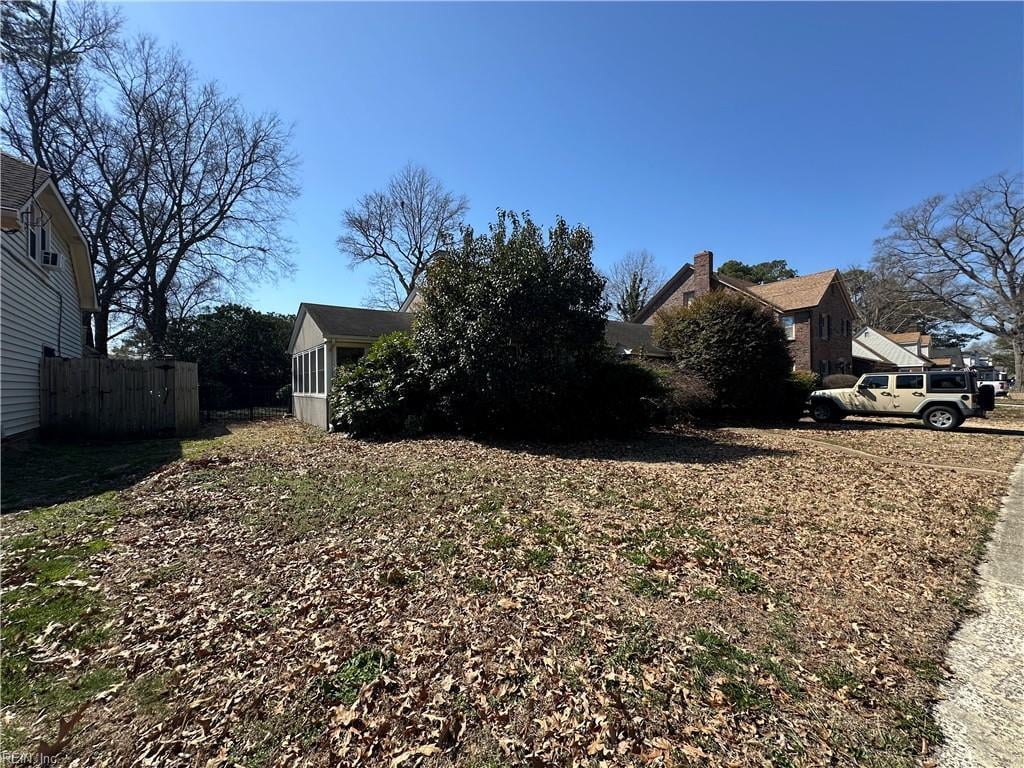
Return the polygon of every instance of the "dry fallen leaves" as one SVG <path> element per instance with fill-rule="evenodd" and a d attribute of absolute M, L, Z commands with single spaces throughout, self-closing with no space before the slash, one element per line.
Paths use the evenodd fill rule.
<path fill-rule="evenodd" d="M 935 692 L 935 680 L 920 670 L 936 668 L 971 581 L 971 563 L 1001 484 L 986 478 L 838 456 L 795 440 L 784 430 L 693 432 L 567 446 L 489 445 L 458 439 L 379 443 L 318 435 L 295 423 L 242 426 L 203 456 L 168 465 L 123 494 L 126 514 L 111 535 L 114 546 L 89 561 L 95 581 L 114 610 L 110 639 L 87 653 L 63 645 L 59 626 L 38 637 L 38 663 L 104 664 L 122 669 L 126 680 L 87 709 L 65 753 L 75 765 L 695 765 L 831 764 L 878 752 L 908 759 L 933 742 L 924 708 Z M 941 435 L 887 425 L 864 431 L 804 430 L 886 456 L 914 452 L 1009 470 L 1022 444 L 1010 436 Z M 23 726 L 44 737 L 62 712 L 17 712 Z"/>

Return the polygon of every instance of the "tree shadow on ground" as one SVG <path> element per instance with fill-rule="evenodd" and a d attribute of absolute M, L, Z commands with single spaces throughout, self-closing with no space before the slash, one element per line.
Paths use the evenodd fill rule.
<path fill-rule="evenodd" d="M 849 419 L 836 423 L 820 423 L 803 421 L 781 428 L 797 431 L 855 432 L 899 429 L 938 432 L 931 430 L 918 420 L 893 418 L 885 421 L 868 421 Z M 954 431 L 960 433 L 1024 437 L 1024 426 L 1017 428 L 1006 428 L 987 425 L 984 421 L 970 420 Z"/>
<path fill-rule="evenodd" d="M 485 445 L 510 451 L 555 458 L 623 462 L 705 464 L 729 463 L 751 458 L 794 455 L 794 451 L 747 445 L 727 439 L 720 439 L 708 431 L 681 432 L 669 431 L 653 431 L 631 437 L 598 439 L 583 441 L 556 443 L 497 441 L 480 441 Z"/>
<path fill-rule="evenodd" d="M 183 440 L 175 437 L 159 438 L 104 440 L 26 439 L 3 444 L 1 459 L 2 489 L 0 493 L 0 509 L 4 513 L 74 501 L 105 492 L 127 488 L 166 464 L 181 458 Z M 195 438 L 211 438 L 227 432 L 225 425 L 206 425 Z"/>

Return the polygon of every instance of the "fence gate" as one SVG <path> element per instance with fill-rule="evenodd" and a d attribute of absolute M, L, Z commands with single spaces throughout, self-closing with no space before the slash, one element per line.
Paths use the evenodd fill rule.
<path fill-rule="evenodd" d="M 204 421 L 227 421 L 281 418 L 289 414 L 291 410 L 291 397 L 286 381 L 279 384 L 255 384 L 243 383 L 203 382 L 199 387 L 199 408 L 200 418 Z"/>
<path fill-rule="evenodd" d="M 60 358 L 43 358 L 40 370 L 40 426 L 44 432 L 92 436 L 116 436 L 154 434 L 187 435 L 199 427 L 197 367 L 195 363 L 166 360 L 122 360 L 103 358 L 64 359 Z"/>

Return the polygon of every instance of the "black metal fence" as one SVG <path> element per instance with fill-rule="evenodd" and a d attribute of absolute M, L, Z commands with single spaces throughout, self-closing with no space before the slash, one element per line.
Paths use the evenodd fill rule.
<path fill-rule="evenodd" d="M 199 384 L 199 404 L 200 418 L 204 421 L 222 421 L 251 420 L 283 417 L 291 413 L 291 395 L 289 386 L 276 385 L 226 384 L 218 382 L 207 382 Z"/>

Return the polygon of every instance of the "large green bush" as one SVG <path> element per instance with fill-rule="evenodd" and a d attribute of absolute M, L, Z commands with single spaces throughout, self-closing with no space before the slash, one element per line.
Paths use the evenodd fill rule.
<path fill-rule="evenodd" d="M 538 437 L 562 437 L 616 429 L 648 412 L 641 404 L 645 392 L 621 391 L 620 384 L 629 376 L 635 380 L 646 375 L 612 365 L 604 338 L 606 305 L 603 299 L 604 280 L 594 269 L 591 258 L 593 239 L 586 227 L 570 227 L 561 218 L 546 234 L 526 215 L 501 212 L 487 235 L 477 236 L 467 229 L 460 245 L 435 259 L 420 292 L 423 299 L 415 325 L 416 343 L 428 380 L 437 424 L 460 432 Z M 614 386 L 620 388 L 614 403 L 601 389 Z"/>
<path fill-rule="evenodd" d="M 583 227 L 570 228 L 561 218 L 545 235 L 529 216 L 501 212 L 487 235 L 477 237 L 467 229 L 460 246 L 436 257 L 424 283 L 411 338 L 398 333 L 380 339 L 358 363 L 337 372 L 330 397 L 332 421 L 337 429 L 361 435 L 411 433 L 425 429 L 473 434 L 562 439 L 642 430 L 667 416 L 665 389 L 655 374 L 643 366 L 614 359 L 605 339 L 604 279 L 592 267 L 592 235 Z"/>
<path fill-rule="evenodd" d="M 851 374 L 831 374 L 824 377 L 822 384 L 823 388 L 827 389 L 848 388 L 853 387 L 859 379 L 859 377 Z"/>
<path fill-rule="evenodd" d="M 663 310 L 655 317 L 654 342 L 671 352 L 679 370 L 706 383 L 712 391 L 716 408 L 720 416 L 747 419 L 772 420 L 789 415 L 791 395 L 788 382 L 792 365 L 783 331 L 773 312 L 742 294 L 722 290 L 701 296 L 687 306 Z"/>
<path fill-rule="evenodd" d="M 419 362 L 412 339 L 405 333 L 397 332 L 379 338 L 356 363 L 336 369 L 329 397 L 329 405 L 332 424 L 336 429 L 358 435 L 389 435 L 420 432 L 428 405 L 425 376 Z"/>
<path fill-rule="evenodd" d="M 785 383 L 776 416 L 782 420 L 793 422 L 798 421 L 803 414 L 808 399 L 812 391 L 820 387 L 820 377 L 812 371 L 798 370 L 791 373 Z"/>

